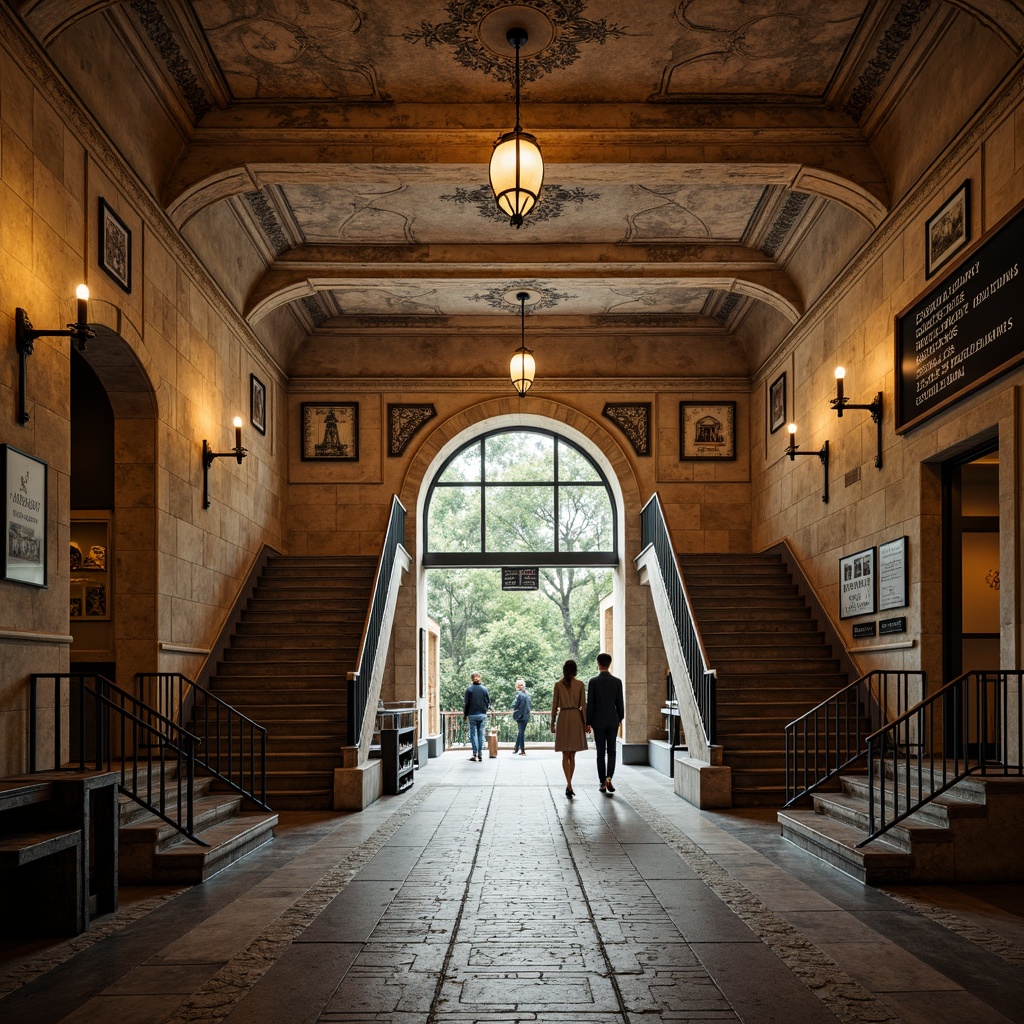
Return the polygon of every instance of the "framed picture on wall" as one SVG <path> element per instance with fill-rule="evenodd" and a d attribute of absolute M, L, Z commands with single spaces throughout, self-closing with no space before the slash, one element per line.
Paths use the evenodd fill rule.
<path fill-rule="evenodd" d="M 266 435 L 266 387 L 254 374 L 250 374 L 250 422 L 260 435 Z"/>
<path fill-rule="evenodd" d="M 786 373 L 782 372 L 770 386 L 769 391 L 769 421 L 770 433 L 774 434 L 786 423 L 787 413 Z"/>
<path fill-rule="evenodd" d="M 358 461 L 358 402 L 322 402 L 318 403 L 301 403 L 301 458 L 305 461 Z"/>
<path fill-rule="evenodd" d="M 100 266 L 125 292 L 130 293 L 132 289 L 132 242 L 131 231 L 101 196 L 99 202 L 98 262 Z"/>
<path fill-rule="evenodd" d="M 873 614 L 876 610 L 876 594 L 875 549 L 872 547 L 841 558 L 839 562 L 840 572 L 840 618 L 845 619 L 862 615 Z"/>
<path fill-rule="evenodd" d="M 680 402 L 680 459 L 685 460 L 736 460 L 735 432 L 736 402 L 707 403 L 703 402 Z"/>
<path fill-rule="evenodd" d="M 4 533 L 2 567 L 3 580 L 41 587 L 47 586 L 48 467 L 46 462 L 35 458 L 9 445 L 0 445 L 0 477 L 4 482 Z"/>
<path fill-rule="evenodd" d="M 971 233 L 970 214 L 970 179 L 966 179 L 958 188 L 927 221 L 925 231 L 926 277 L 930 277 L 946 263 L 969 242 Z"/>
<path fill-rule="evenodd" d="M 907 550 L 908 538 L 904 536 L 878 545 L 878 606 L 880 612 L 906 607 L 908 603 L 908 565 Z"/>

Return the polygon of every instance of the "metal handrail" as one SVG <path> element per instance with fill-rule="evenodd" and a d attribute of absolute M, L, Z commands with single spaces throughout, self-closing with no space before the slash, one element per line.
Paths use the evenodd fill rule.
<path fill-rule="evenodd" d="M 78 696 L 77 723 L 69 720 L 69 728 L 76 727 L 78 746 L 77 770 L 85 772 L 92 763 L 97 771 L 112 770 L 119 761 L 120 775 L 119 790 L 199 846 L 208 846 L 194 832 L 194 790 L 197 737 L 104 677 L 96 674 L 49 673 L 30 675 L 30 709 L 29 764 L 32 773 L 43 770 L 39 766 L 40 685 L 49 680 L 53 684 L 51 711 L 53 718 L 53 770 L 62 769 L 63 725 L 61 685 L 67 681 L 70 698 L 75 689 Z M 92 738 L 95 757 L 87 757 L 87 705 L 92 702 Z M 175 788 L 169 799 L 166 770 L 169 765 L 175 768 Z M 116 719 L 116 729 L 111 728 L 110 717 Z M 154 793 L 154 776 L 158 779 L 158 790 Z"/>
<path fill-rule="evenodd" d="M 715 744 L 717 730 L 716 717 L 716 670 L 711 668 L 705 647 L 696 624 L 687 590 L 670 537 L 658 496 L 654 494 L 641 511 L 642 549 L 650 546 L 653 550 L 659 566 L 689 676 L 694 697 L 708 745 Z"/>
<path fill-rule="evenodd" d="M 136 673 L 134 677 L 137 691 L 141 693 L 144 685 L 155 687 L 156 701 L 179 725 L 190 720 L 202 744 L 195 763 L 226 785 L 266 810 L 267 776 L 266 772 L 267 729 L 235 708 L 216 694 L 180 673 Z"/>
<path fill-rule="evenodd" d="M 925 673 L 916 671 L 873 671 L 854 681 L 785 726 L 786 808 L 791 806 L 867 756 L 866 741 L 867 735 L 911 707 L 910 686 L 913 679 L 918 680 L 920 693 L 924 691 Z"/>
<path fill-rule="evenodd" d="M 347 716 L 349 746 L 355 746 L 359 744 L 369 697 L 369 688 L 375 666 L 380 635 L 388 610 L 387 604 L 391 578 L 399 549 L 404 546 L 406 510 L 397 497 L 393 496 L 387 529 L 378 562 L 374 586 L 363 629 L 355 671 L 349 674 L 349 686 Z"/>
<path fill-rule="evenodd" d="M 1024 729 L 1020 702 L 1024 693 L 1024 670 L 1000 670 L 996 671 L 969 671 L 948 683 L 867 737 L 869 834 L 858 846 L 866 845 L 970 775 L 1024 775 L 1021 752 Z M 1015 702 L 1010 700 L 1011 690 L 1015 691 Z"/>

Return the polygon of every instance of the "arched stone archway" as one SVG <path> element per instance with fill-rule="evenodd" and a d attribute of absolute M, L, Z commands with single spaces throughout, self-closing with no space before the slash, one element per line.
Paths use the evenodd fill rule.
<path fill-rule="evenodd" d="M 113 629 L 118 685 L 128 689 L 135 672 L 158 672 L 157 478 L 156 464 L 158 405 L 151 374 L 130 343 L 114 330 L 97 323 L 94 336 L 82 354 L 95 373 L 106 392 L 114 417 L 114 501 L 111 544 L 113 551 L 114 607 Z"/>
<path fill-rule="evenodd" d="M 416 570 L 399 593 L 394 636 L 396 700 L 416 700 L 415 681 L 418 677 L 418 629 L 426 623 L 427 614 L 421 546 L 423 503 L 430 481 L 449 454 L 474 438 L 497 429 L 519 426 L 536 427 L 559 434 L 580 445 L 597 461 L 610 483 L 618 509 L 620 563 L 615 572 L 613 655 L 617 673 L 624 679 L 626 690 L 626 718 L 623 728 L 624 743 L 642 745 L 645 760 L 647 741 L 661 723 L 657 710 L 663 696 L 664 672 L 658 657 L 651 666 L 650 647 L 660 650 L 660 638 L 646 589 L 641 587 L 634 566 L 641 540 L 640 519 L 643 497 L 628 453 L 601 423 L 571 407 L 554 400 L 531 396 L 526 411 L 521 400 L 513 396 L 478 403 L 439 423 L 419 447 L 406 472 L 399 497 L 409 514 L 405 541 Z M 591 666 L 581 666 L 581 675 L 589 675 Z"/>

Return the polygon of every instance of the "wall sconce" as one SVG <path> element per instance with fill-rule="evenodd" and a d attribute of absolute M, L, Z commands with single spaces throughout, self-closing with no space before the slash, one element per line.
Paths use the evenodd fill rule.
<path fill-rule="evenodd" d="M 210 505 L 208 489 L 208 471 L 214 460 L 221 457 L 234 457 L 240 465 L 248 453 L 246 448 L 241 446 L 241 435 L 242 421 L 241 417 L 235 416 L 233 422 L 235 433 L 235 447 L 227 452 L 213 452 L 205 438 L 202 443 L 203 473 L 203 508 L 207 509 Z"/>
<path fill-rule="evenodd" d="M 849 409 L 866 410 L 870 412 L 877 429 L 877 453 L 874 460 L 874 464 L 878 469 L 882 469 L 882 428 L 883 406 L 883 392 L 878 392 L 871 404 L 852 404 L 844 393 L 844 381 L 846 373 L 844 366 L 837 366 L 835 370 L 836 386 L 836 397 L 830 401 L 831 406 L 836 410 L 838 418 L 842 418 L 845 410 Z"/>
<path fill-rule="evenodd" d="M 816 452 L 805 452 L 799 451 L 799 447 L 795 442 L 795 437 L 797 425 L 791 421 L 787 427 L 790 437 L 790 442 L 785 452 L 793 462 L 797 456 L 817 456 L 821 461 L 824 468 L 824 490 L 822 498 L 823 503 L 829 503 L 829 443 L 827 439 L 820 450 Z"/>
<path fill-rule="evenodd" d="M 19 402 L 17 422 L 24 426 L 31 419 L 26 409 L 27 401 L 27 357 L 33 354 L 34 340 L 39 337 L 71 337 L 76 343 L 79 351 L 85 351 L 89 339 L 96 335 L 87 325 L 89 291 L 86 285 L 81 284 L 76 288 L 77 306 L 77 322 L 68 324 L 64 330 L 43 330 L 34 328 L 25 310 L 17 306 L 15 319 L 16 335 L 16 347 L 19 357 Z"/>

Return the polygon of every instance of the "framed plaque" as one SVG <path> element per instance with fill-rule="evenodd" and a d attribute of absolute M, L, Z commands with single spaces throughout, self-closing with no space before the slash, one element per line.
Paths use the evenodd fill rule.
<path fill-rule="evenodd" d="M 9 445 L 0 445 L 0 473 L 4 482 L 4 534 L 2 576 L 4 580 L 42 587 L 47 586 L 48 464 Z"/>
<path fill-rule="evenodd" d="M 839 563 L 840 573 L 840 618 L 844 619 L 874 613 L 876 609 L 875 578 L 875 549 L 872 547 L 841 558 Z"/>
<path fill-rule="evenodd" d="M 878 545 L 878 611 L 884 611 L 906 607 L 908 603 L 908 583 L 907 536 Z"/>

